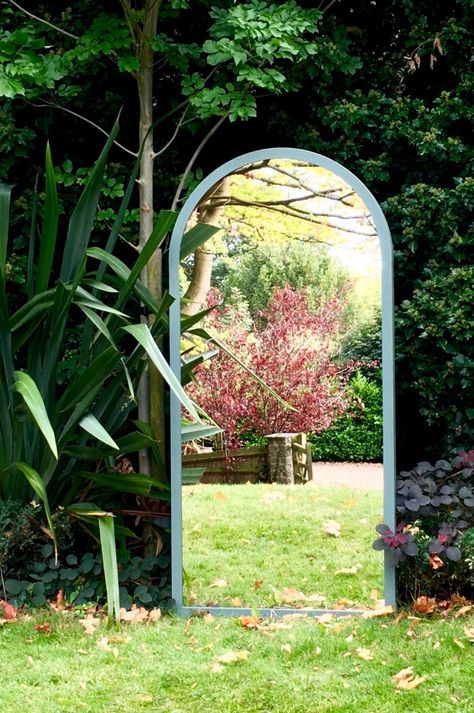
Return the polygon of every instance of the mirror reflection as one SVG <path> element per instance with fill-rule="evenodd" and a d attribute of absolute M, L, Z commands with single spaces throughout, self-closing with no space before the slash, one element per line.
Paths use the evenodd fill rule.
<path fill-rule="evenodd" d="M 184 604 L 233 607 L 307 607 L 315 609 L 374 608 L 383 597 L 383 560 L 371 547 L 375 525 L 382 521 L 381 269 L 380 249 L 372 218 L 360 197 L 341 178 L 321 167 L 283 158 L 243 166 L 211 189 L 193 213 L 187 229 L 203 223 L 216 227 L 215 234 L 182 264 L 182 312 L 188 316 L 202 313 L 201 319 L 182 338 L 183 363 L 194 366 L 188 392 L 221 431 L 183 444 L 183 560 Z"/>

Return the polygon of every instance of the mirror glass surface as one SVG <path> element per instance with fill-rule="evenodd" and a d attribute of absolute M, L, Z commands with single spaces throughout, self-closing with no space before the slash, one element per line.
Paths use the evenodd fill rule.
<path fill-rule="evenodd" d="M 216 305 L 197 326 L 223 342 L 232 356 L 198 334 L 186 334 L 182 342 L 183 363 L 204 355 L 187 390 L 194 399 L 223 430 L 222 434 L 183 444 L 183 581 L 185 606 L 326 608 L 331 609 L 375 608 L 383 599 L 383 556 L 371 549 L 375 525 L 383 521 L 381 342 L 381 253 L 373 221 L 363 201 L 343 179 L 324 168 L 284 157 L 243 166 L 215 185 L 192 214 L 187 229 L 201 222 L 216 226 L 220 230 L 182 265 L 182 310 L 187 313 Z M 310 464 L 310 440 L 315 462 Z M 257 383 L 254 373 L 267 384 Z"/>

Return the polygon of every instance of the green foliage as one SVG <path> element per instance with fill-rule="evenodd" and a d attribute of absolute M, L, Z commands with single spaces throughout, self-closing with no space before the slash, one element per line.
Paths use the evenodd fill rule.
<path fill-rule="evenodd" d="M 87 552 L 79 557 L 71 551 L 57 560 L 53 557 L 52 546 L 46 543 L 36 557 L 30 557 L 28 563 L 16 577 L 12 577 L 7 566 L 4 576 L 5 589 L 9 600 L 14 606 L 29 605 L 35 607 L 40 607 L 56 600 L 58 592 L 63 591 L 65 604 L 80 606 L 90 603 L 96 605 L 105 603 L 106 593 L 102 556 L 93 552 Z M 167 577 L 170 559 L 169 554 L 162 553 L 158 556 L 123 558 L 118 559 L 119 602 L 121 607 L 130 608 L 132 604 L 147 608 L 166 607 L 170 595 Z"/>
<path fill-rule="evenodd" d="M 310 245 L 290 241 L 283 243 L 277 243 L 245 249 L 239 248 L 234 255 L 230 255 L 217 261 L 214 273 L 214 281 L 223 293 L 225 302 L 234 303 L 237 295 L 244 295 L 251 315 L 254 319 L 260 311 L 266 309 L 273 296 L 275 289 L 288 285 L 297 290 L 305 290 L 312 310 L 322 305 L 349 287 L 349 278 L 346 270 L 342 267 L 330 256 L 326 247 L 319 245 Z"/>
<path fill-rule="evenodd" d="M 311 445 L 313 459 L 321 461 L 341 461 L 380 462 L 382 458 L 382 390 L 380 384 L 359 373 L 354 376 L 348 388 L 351 405 L 346 413 L 325 430 L 317 434 L 311 434 L 309 438 Z"/>

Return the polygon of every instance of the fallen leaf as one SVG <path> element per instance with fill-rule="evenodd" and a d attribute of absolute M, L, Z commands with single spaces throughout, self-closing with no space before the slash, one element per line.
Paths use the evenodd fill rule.
<path fill-rule="evenodd" d="M 261 496 L 260 501 L 261 502 L 266 505 L 270 505 L 274 502 L 280 500 L 285 499 L 285 494 L 279 491 L 271 491 Z"/>
<path fill-rule="evenodd" d="M 149 613 L 148 610 L 143 607 L 138 607 L 134 604 L 129 611 L 124 608 L 120 608 L 120 620 L 123 622 L 136 624 L 145 622 L 148 618 Z"/>
<path fill-rule="evenodd" d="M 385 606 L 372 610 L 367 611 L 362 614 L 362 619 L 368 619 L 386 616 L 393 613 L 394 609 L 392 605 L 385 605 Z"/>
<path fill-rule="evenodd" d="M 363 565 L 358 563 L 348 568 L 343 568 L 335 572 L 335 575 L 356 575 L 360 568 L 361 570 Z"/>
<path fill-rule="evenodd" d="M 352 642 L 354 637 L 353 634 L 348 635 L 345 639 L 345 641 L 349 643 Z"/>
<path fill-rule="evenodd" d="M 359 647 L 356 651 L 358 657 L 364 660 L 368 661 L 373 660 L 373 655 L 370 649 Z"/>
<path fill-rule="evenodd" d="M 36 625 L 34 629 L 40 633 L 50 633 L 52 629 L 51 624 L 47 622 L 45 623 Z"/>
<path fill-rule="evenodd" d="M 221 491 L 217 491 L 214 496 L 214 499 L 219 500 L 227 500 L 228 498 L 228 497 L 225 493 Z"/>
<path fill-rule="evenodd" d="M 239 608 L 243 605 L 242 604 L 240 597 L 236 597 L 232 599 L 231 598 L 231 602 L 232 606 Z"/>
<path fill-rule="evenodd" d="M 254 590 L 258 590 L 262 585 L 263 583 L 263 579 L 256 579 L 254 583 Z"/>
<path fill-rule="evenodd" d="M 3 615 L 3 619 L 7 621 L 15 620 L 17 617 L 17 609 L 12 605 L 5 601 L 0 601 L 0 611 Z"/>
<path fill-rule="evenodd" d="M 396 685 L 397 688 L 403 690 L 411 690 L 416 688 L 426 680 L 426 678 L 421 676 L 417 676 L 414 672 L 412 667 L 407 668 L 403 669 L 393 676 L 392 675 L 392 679 Z"/>
<path fill-rule="evenodd" d="M 458 639 L 457 638 L 453 638 L 453 641 L 459 648 L 464 649 L 466 648 L 464 643 Z"/>
<path fill-rule="evenodd" d="M 281 648 L 282 652 L 289 653 L 291 653 L 292 649 L 291 645 L 288 643 L 284 643 L 286 644 L 282 644 Z"/>
<path fill-rule="evenodd" d="M 473 605 L 466 605 L 462 607 L 455 613 L 455 618 L 458 618 L 471 611 L 473 607 Z"/>
<path fill-rule="evenodd" d="M 341 508 L 346 509 L 350 509 L 354 508 L 357 504 L 358 502 L 356 498 L 351 498 L 351 499 L 341 505 Z"/>
<path fill-rule="evenodd" d="M 296 588 L 290 587 L 286 587 L 277 595 L 282 603 L 291 603 L 297 601 L 302 601 L 306 600 L 306 595 L 302 592 L 298 591 Z"/>
<path fill-rule="evenodd" d="M 436 599 L 425 596 L 419 596 L 415 601 L 412 608 L 416 613 L 425 614 L 429 614 L 434 612 L 436 607 Z"/>
<path fill-rule="evenodd" d="M 369 598 L 370 600 L 375 601 L 379 600 L 379 593 L 377 589 L 372 589 L 370 593 Z"/>
<path fill-rule="evenodd" d="M 322 650 L 319 646 L 317 646 L 314 651 L 314 655 L 319 656 L 321 654 Z"/>
<path fill-rule="evenodd" d="M 78 620 L 80 625 L 84 627 L 85 634 L 89 635 L 93 635 L 97 627 L 101 622 L 100 618 L 96 617 L 92 614 L 87 614 L 85 618 Z"/>
<path fill-rule="evenodd" d="M 338 538 L 341 534 L 341 527 L 339 523 L 333 520 L 328 520 L 323 523 L 324 532 L 328 535 Z"/>
<path fill-rule="evenodd" d="M 435 650 L 439 649 L 441 644 L 440 645 L 440 641 L 436 641 L 433 645 L 433 649 Z"/>
<path fill-rule="evenodd" d="M 215 579 L 209 586 L 209 587 L 214 588 L 223 588 L 227 586 L 227 581 L 224 579 Z"/>
<path fill-rule="evenodd" d="M 109 645 L 109 638 L 104 636 L 99 638 L 96 643 L 97 647 L 103 650 L 109 650 L 110 646 Z"/>
<path fill-rule="evenodd" d="M 251 629 L 258 628 L 259 624 L 259 620 L 254 616 L 241 616 L 240 619 L 241 626 L 244 628 Z"/>
<path fill-rule="evenodd" d="M 250 655 L 250 651 L 246 650 L 240 650 L 238 651 L 230 651 L 216 658 L 216 662 L 222 664 L 229 664 L 238 662 L 246 660 Z"/>
<path fill-rule="evenodd" d="M 220 674 L 224 672 L 225 668 L 223 665 L 217 662 L 213 662 L 211 665 L 211 672 L 213 673 Z"/>
<path fill-rule="evenodd" d="M 210 624 L 208 623 L 212 623 L 215 621 L 215 617 L 210 613 L 208 612 L 204 614 L 203 619 L 204 622 Z"/>
<path fill-rule="evenodd" d="M 469 627 L 467 626 L 464 628 L 464 632 L 467 637 L 471 642 L 472 643 L 474 643 L 474 626 Z"/>
<path fill-rule="evenodd" d="M 436 570 L 444 566 L 444 562 L 439 556 L 435 554 L 431 554 L 429 557 L 429 563 L 432 568 L 432 569 Z"/>
<path fill-rule="evenodd" d="M 329 613 L 326 613 L 322 615 L 318 617 L 317 616 L 317 621 L 321 624 L 325 625 L 326 624 L 330 624 L 333 620 L 333 615 Z"/>

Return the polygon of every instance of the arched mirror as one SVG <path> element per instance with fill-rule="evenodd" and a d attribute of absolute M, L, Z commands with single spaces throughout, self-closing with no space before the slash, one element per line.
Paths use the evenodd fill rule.
<path fill-rule="evenodd" d="M 297 612 L 346 614 L 395 603 L 395 572 L 371 547 L 376 525 L 382 522 L 395 529 L 395 466 L 392 248 L 389 230 L 377 201 L 351 172 L 326 157 L 299 149 L 277 148 L 244 154 L 217 169 L 196 188 L 182 209 L 171 238 L 169 261 L 169 290 L 175 300 L 170 311 L 170 360 L 174 373 L 185 382 L 192 398 L 209 415 L 209 429 L 198 433 L 184 421 L 179 401 L 171 399 L 172 532 L 172 594 L 178 614 L 205 609 L 220 614 L 245 614 L 256 610 L 266 615 Z M 357 437 L 370 439 L 369 459 L 377 461 L 383 451 L 383 463 L 366 466 L 322 462 L 332 454 L 344 460 L 360 457 L 355 451 L 344 456 L 344 430 L 359 417 L 368 424 L 364 435 L 347 435 L 348 449 L 358 449 Z M 363 413 L 367 407 L 377 411 L 380 391 L 383 397 L 382 418 L 367 419 Z M 381 335 L 381 355 L 375 352 Z M 199 253 L 189 254 L 199 244 Z"/>

